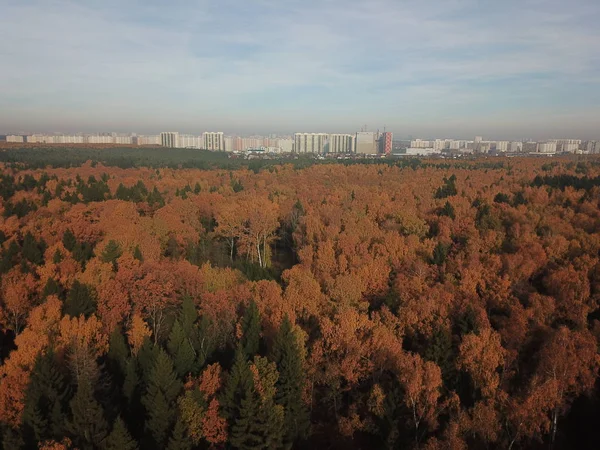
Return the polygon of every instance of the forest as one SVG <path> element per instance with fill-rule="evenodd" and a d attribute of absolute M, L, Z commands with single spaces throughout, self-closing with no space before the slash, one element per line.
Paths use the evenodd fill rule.
<path fill-rule="evenodd" d="M 253 167 L 214 156 L 212 162 L 185 164 L 187 152 L 151 158 L 134 149 L 69 158 L 72 150 L 0 152 L 0 441 L 5 449 L 191 450 L 196 449 L 600 449 L 600 161 L 587 158 L 505 158 L 456 162 L 416 160 L 363 164 L 273 162 Z"/>

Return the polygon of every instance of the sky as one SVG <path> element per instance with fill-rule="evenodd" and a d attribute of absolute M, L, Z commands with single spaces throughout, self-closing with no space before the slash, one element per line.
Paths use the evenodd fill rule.
<path fill-rule="evenodd" d="M 450 138 L 530 139 L 567 138 L 600 139 L 600 0 L 203 0 L 0 0 L 0 132 L 135 132 L 139 133 L 223 131 L 228 134 L 315 132 L 356 132 L 366 125 L 368 130 L 387 129 L 397 137 Z"/>

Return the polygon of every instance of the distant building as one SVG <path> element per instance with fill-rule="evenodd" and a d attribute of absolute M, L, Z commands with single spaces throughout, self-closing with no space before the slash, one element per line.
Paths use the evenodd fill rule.
<path fill-rule="evenodd" d="M 130 136 L 116 136 L 113 138 L 115 144 L 130 145 L 133 143 L 133 138 Z"/>
<path fill-rule="evenodd" d="M 509 142 L 507 141 L 500 141 L 496 142 L 496 151 L 501 152 L 507 152 L 509 148 Z"/>
<path fill-rule="evenodd" d="M 282 153 L 292 153 L 294 145 L 294 140 L 290 138 L 280 138 L 282 139 L 277 139 L 277 145 Z"/>
<path fill-rule="evenodd" d="M 393 134 L 390 132 L 383 132 L 380 137 L 379 142 L 379 153 L 386 155 L 390 155 L 392 153 L 393 147 Z"/>
<path fill-rule="evenodd" d="M 538 147 L 538 151 L 539 153 L 543 153 L 552 154 L 557 152 L 557 143 L 555 142 L 546 142 L 542 143 L 539 143 Z"/>
<path fill-rule="evenodd" d="M 474 142 L 477 143 L 481 143 L 483 141 L 483 137 L 481 136 L 476 136 Z"/>
<path fill-rule="evenodd" d="M 331 134 L 329 137 L 329 153 L 339 154 L 342 153 L 355 153 L 355 136 L 347 134 Z"/>
<path fill-rule="evenodd" d="M 161 145 L 164 147 L 175 148 L 179 147 L 179 133 L 177 132 L 161 132 L 160 135 Z"/>
<path fill-rule="evenodd" d="M 225 151 L 225 148 L 223 132 L 204 132 L 203 135 L 203 148 L 207 150 L 216 151 Z"/>
<path fill-rule="evenodd" d="M 442 150 L 437 150 L 433 148 L 416 148 L 412 147 L 406 149 L 406 155 L 409 156 L 427 156 L 431 155 L 440 154 Z"/>
<path fill-rule="evenodd" d="M 432 148 L 433 146 L 431 142 L 425 140 L 417 139 L 411 141 L 410 148 Z"/>
<path fill-rule="evenodd" d="M 325 133 L 295 133 L 294 146 L 294 153 L 310 153 L 323 154 L 325 151 L 326 143 L 328 145 L 329 135 Z"/>
<path fill-rule="evenodd" d="M 525 153 L 534 153 L 538 152 L 538 143 L 536 142 L 526 142 L 522 143 L 522 151 Z"/>
<path fill-rule="evenodd" d="M 199 149 L 203 147 L 203 140 L 201 136 L 189 135 L 179 135 L 179 147 L 184 148 L 190 148 Z"/>
<path fill-rule="evenodd" d="M 20 135 L 7 135 L 6 138 L 6 142 L 19 143 L 23 143 L 24 141 L 24 137 Z"/>
<path fill-rule="evenodd" d="M 356 132 L 356 154 L 377 154 L 375 132 Z"/>
<path fill-rule="evenodd" d="M 518 141 L 514 141 L 510 143 L 510 151 L 513 153 L 518 153 L 523 151 L 523 143 Z"/>
<path fill-rule="evenodd" d="M 160 145 L 161 143 L 161 136 L 159 135 L 147 135 L 145 136 L 138 136 L 137 139 L 137 144 L 140 145 Z"/>

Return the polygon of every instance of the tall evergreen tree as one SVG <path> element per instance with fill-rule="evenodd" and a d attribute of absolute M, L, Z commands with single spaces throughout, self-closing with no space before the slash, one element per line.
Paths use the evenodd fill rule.
<path fill-rule="evenodd" d="M 191 334 L 185 332 L 178 318 L 174 324 L 168 340 L 167 347 L 169 353 L 173 360 L 174 367 L 177 375 L 181 378 L 190 373 L 194 367 L 195 359 L 195 352 L 190 342 L 189 335 Z"/>
<path fill-rule="evenodd" d="M 28 231 L 23 240 L 22 253 L 23 258 L 33 264 L 39 265 L 43 264 L 44 259 L 43 254 L 46 248 L 45 242 L 42 240 L 38 243 L 34 236 Z"/>
<path fill-rule="evenodd" d="M 73 252 L 74 249 L 77 243 L 76 237 L 70 229 L 68 229 L 64 232 L 63 236 L 63 240 L 62 238 L 63 245 L 68 251 Z"/>
<path fill-rule="evenodd" d="M 121 417 L 118 417 L 115 421 L 113 428 L 111 432 L 106 439 L 104 447 L 104 450 L 137 450 L 138 448 L 137 442 L 133 439 Z"/>
<path fill-rule="evenodd" d="M 239 417 L 241 401 L 247 393 L 253 386 L 253 381 L 252 374 L 247 363 L 244 352 L 239 344 L 234 357 L 234 363 L 232 367 L 222 394 L 220 402 L 226 418 L 232 423 Z"/>
<path fill-rule="evenodd" d="M 72 416 L 67 426 L 75 444 L 83 449 L 90 449 L 97 448 L 107 436 L 108 428 L 101 405 L 94 397 L 94 390 L 90 379 L 81 378 L 77 387 L 77 391 L 70 404 Z"/>
<path fill-rule="evenodd" d="M 106 246 L 104 250 L 101 255 L 102 262 L 107 263 L 112 263 L 116 269 L 116 262 L 118 258 L 122 255 L 122 251 L 119 243 L 114 240 L 110 240 Z"/>
<path fill-rule="evenodd" d="M 188 436 L 186 432 L 186 426 L 182 420 L 177 420 L 175 424 L 173 432 L 170 438 L 168 443 L 167 450 L 191 450 L 193 444 L 191 440 Z"/>
<path fill-rule="evenodd" d="M 310 424 L 308 411 L 302 399 L 302 394 L 305 382 L 305 376 L 302 361 L 301 345 L 294 334 L 292 324 L 287 315 L 283 321 L 274 340 L 270 359 L 276 363 L 279 375 L 276 385 L 277 391 L 275 397 L 276 402 L 284 407 L 284 445 L 290 449 L 295 441 L 307 437 Z"/>
<path fill-rule="evenodd" d="M 255 302 L 251 300 L 245 312 L 242 323 L 242 341 L 243 351 L 247 359 L 252 357 L 258 353 L 260 345 L 260 316 L 258 308 Z"/>
<path fill-rule="evenodd" d="M 78 317 L 79 315 L 83 315 L 87 318 L 96 311 L 96 303 L 90 287 L 85 284 L 81 283 L 77 280 L 75 280 L 67 296 L 63 308 L 64 315 L 69 315 L 73 317 Z"/>
<path fill-rule="evenodd" d="M 66 403 L 69 392 L 68 384 L 57 366 L 54 353 L 50 350 L 37 357 L 30 379 L 25 398 L 25 404 L 22 416 L 24 435 L 29 444 L 35 446 L 37 442 L 49 439 L 60 439 L 64 433 Z"/>
<path fill-rule="evenodd" d="M 142 401 L 146 409 L 146 413 L 147 417 L 146 426 L 147 431 L 153 436 L 155 445 L 159 448 L 164 448 L 175 421 L 176 401 L 178 395 L 182 388 L 182 383 L 178 380 L 174 371 L 172 362 L 164 350 L 160 349 L 150 374 L 147 389 Z"/>
<path fill-rule="evenodd" d="M 134 259 L 135 259 L 141 262 L 143 261 L 143 256 L 141 251 L 139 245 L 136 245 L 134 249 L 133 255 Z"/>

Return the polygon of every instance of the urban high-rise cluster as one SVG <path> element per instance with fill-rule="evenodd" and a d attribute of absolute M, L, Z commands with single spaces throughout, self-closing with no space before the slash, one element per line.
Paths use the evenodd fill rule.
<path fill-rule="evenodd" d="M 594 140 L 585 141 L 578 139 L 555 139 L 536 142 L 532 141 L 484 140 L 482 136 L 477 136 L 472 140 L 440 139 L 413 139 L 409 141 L 393 141 L 392 132 L 367 131 L 363 129 L 353 134 L 321 133 L 296 133 L 292 136 L 225 136 L 223 132 L 205 132 L 199 135 L 183 134 L 176 132 L 163 132 L 157 135 L 120 134 L 114 133 L 65 135 L 61 134 L 24 134 L 6 136 L 4 141 L 16 143 L 61 144 L 98 144 L 156 146 L 176 148 L 202 149 L 216 151 L 259 153 L 286 153 L 332 155 L 352 154 L 367 155 L 387 155 L 426 156 L 446 153 L 459 154 L 515 153 L 538 154 L 575 153 L 600 154 L 600 141 Z"/>
<path fill-rule="evenodd" d="M 482 136 L 477 136 L 473 141 L 464 140 L 442 139 L 428 140 L 416 139 L 410 141 L 410 146 L 404 150 L 404 154 L 409 155 L 420 156 L 440 154 L 443 152 L 462 153 L 519 153 L 542 154 L 571 153 L 600 153 L 600 141 L 591 140 L 589 141 L 584 141 L 577 139 L 556 139 L 537 142 L 533 141 L 491 141 L 483 140 Z"/>

